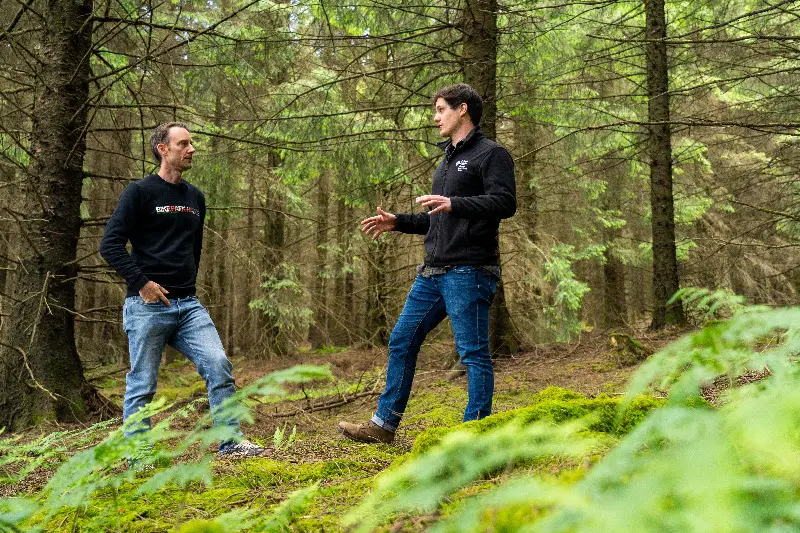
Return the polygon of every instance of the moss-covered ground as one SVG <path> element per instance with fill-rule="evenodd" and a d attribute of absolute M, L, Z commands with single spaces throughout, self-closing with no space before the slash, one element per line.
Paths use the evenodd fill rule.
<path fill-rule="evenodd" d="M 461 419 L 466 400 L 466 377 L 448 378 L 453 344 L 439 342 L 424 346 L 408 410 L 394 445 L 369 445 L 344 440 L 335 429 L 338 420 L 365 421 L 371 414 L 382 386 L 386 354 L 384 350 L 350 350 L 303 354 L 290 360 L 264 362 L 233 359 L 238 383 L 243 384 L 276 369 L 299 363 L 329 364 L 336 379 L 292 387 L 282 399 L 254 404 L 255 424 L 244 428 L 247 437 L 271 446 L 276 428 L 296 429 L 296 440 L 263 458 L 241 460 L 215 459 L 212 484 L 190 483 L 186 488 L 164 488 L 154 493 L 134 496 L 135 491 L 155 472 L 142 472 L 115 489 L 105 489 L 90 500 L 84 510 L 59 515 L 46 526 L 48 531 L 79 531 L 182 532 L 227 531 L 224 519 L 217 518 L 238 508 L 267 514 L 296 491 L 315 484 L 320 487 L 287 528 L 292 531 L 346 531 L 341 518 L 359 504 L 381 474 L 432 449 L 446 435 L 458 428 L 479 434 L 513 421 L 524 424 L 545 420 L 557 423 L 577 419 L 589 420 L 587 431 L 598 437 L 598 445 L 589 456 L 570 460 L 559 458 L 519 463 L 461 489 L 442 506 L 437 516 L 445 516 L 465 500 L 489 489 L 503 480 L 528 472 L 573 482 L 660 402 L 653 398 L 639 398 L 623 418 L 616 415 L 622 387 L 635 366 L 622 369 L 607 360 L 604 337 L 585 337 L 577 344 L 542 347 L 496 363 L 495 414 L 484 420 L 462 424 Z M 205 395 L 204 385 L 191 364 L 185 361 L 162 367 L 158 394 L 178 406 Z M 0 496 L 35 495 L 68 452 L 39 468 L 22 482 L 0 482 Z M 424 531 L 436 516 L 395 516 L 384 519 L 386 531 Z M 96 381 L 110 398 L 121 402 L 125 374 Z M 189 463 L 204 451 L 194 448 L 184 456 Z M 670 339 L 648 339 L 649 344 L 658 346 Z M 191 419 L 180 422 L 189 428 Z"/>

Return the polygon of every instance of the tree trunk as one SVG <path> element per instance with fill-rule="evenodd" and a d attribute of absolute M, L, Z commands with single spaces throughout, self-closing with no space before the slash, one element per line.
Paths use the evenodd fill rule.
<path fill-rule="evenodd" d="M 333 295 L 331 303 L 332 314 L 329 318 L 329 327 L 331 340 L 336 346 L 352 345 L 353 327 L 352 289 L 352 269 L 347 267 L 350 261 L 349 255 L 350 241 L 350 209 L 342 199 L 336 201 L 336 240 L 338 251 L 334 264 L 335 269 Z"/>
<path fill-rule="evenodd" d="M 282 278 L 284 275 L 283 268 L 286 239 L 285 216 L 283 212 L 285 208 L 285 199 L 279 183 L 268 183 L 266 185 L 265 218 L 264 222 L 263 239 L 265 254 L 262 275 Z M 281 333 L 275 318 L 258 311 L 262 334 L 268 353 L 280 356 L 288 354 L 288 345 L 287 338 Z M 272 151 L 269 156 L 270 160 L 270 168 L 277 168 L 280 163 L 279 156 Z M 272 179 L 279 180 L 277 176 L 271 175 Z"/>
<path fill-rule="evenodd" d="M 255 245 L 256 183 L 253 170 L 248 173 L 249 179 L 247 222 L 246 242 L 252 247 Z M 257 261 L 253 255 L 248 258 L 247 266 L 245 302 L 249 302 L 259 297 L 259 285 L 260 273 L 256 267 Z M 259 338 L 259 321 L 256 314 L 249 312 L 248 308 L 244 307 L 246 314 L 244 322 L 248 325 L 246 333 L 248 352 L 254 351 L 258 344 Z"/>
<path fill-rule="evenodd" d="M 667 305 L 668 301 L 679 288 L 675 236 L 671 151 L 670 104 L 668 89 L 668 67 L 664 0 L 645 0 L 646 16 L 646 51 L 649 129 L 648 147 L 650 167 L 653 255 L 653 315 L 651 328 L 658 329 L 670 324 L 680 324 L 684 322 L 683 310 L 680 302 Z"/>
<path fill-rule="evenodd" d="M 328 331 L 327 292 L 327 280 L 326 275 L 328 254 L 325 247 L 327 243 L 327 232 L 329 224 L 329 204 L 328 200 L 330 193 L 330 177 L 327 171 L 323 171 L 318 180 L 317 214 L 316 231 L 316 259 L 314 273 L 313 295 L 314 299 L 313 316 L 313 322 L 309 331 L 309 339 L 312 349 L 316 350 L 329 343 Z"/>
<path fill-rule="evenodd" d="M 217 210 L 212 212 L 209 222 L 210 236 L 214 243 L 215 256 L 207 258 L 212 261 L 209 292 L 212 305 L 210 314 L 225 347 L 229 342 L 227 336 L 227 307 L 233 304 L 229 301 L 230 295 L 226 294 L 229 264 L 231 253 L 228 238 L 228 229 L 230 225 L 230 214 L 226 211 Z M 228 206 L 232 201 L 233 177 L 224 173 L 213 179 L 215 194 L 211 197 L 216 207 Z M 212 137 L 210 144 L 214 160 L 220 163 L 217 168 L 224 168 L 223 161 L 226 149 L 219 137 Z M 223 104 L 221 96 L 218 92 L 215 99 L 214 118 L 214 125 L 221 128 L 226 110 Z"/>
<path fill-rule="evenodd" d="M 352 208 L 348 206 L 343 206 L 344 214 L 343 228 L 344 234 L 343 249 L 347 254 L 347 259 L 350 265 L 344 276 L 344 285 L 342 295 L 342 315 L 346 328 L 347 344 L 351 346 L 358 335 L 358 329 L 359 321 L 355 303 L 355 284 L 353 266 L 353 256 L 351 251 L 352 235 L 351 231 L 352 215 Z"/>
<path fill-rule="evenodd" d="M 232 303 L 232 296 L 226 292 L 228 277 L 228 267 L 231 250 L 229 249 L 228 236 L 229 222 L 227 213 L 216 211 L 219 216 L 216 226 L 217 232 L 214 238 L 219 238 L 217 250 L 217 257 L 215 261 L 216 267 L 215 276 L 211 292 L 215 295 L 214 304 L 211 315 L 224 346 L 228 345 L 227 332 L 227 309 Z"/>
<path fill-rule="evenodd" d="M 368 278 L 364 338 L 372 346 L 388 346 L 389 332 L 386 310 L 386 304 L 388 300 L 386 280 L 386 252 L 388 245 L 386 239 L 378 239 L 374 244 L 370 246 L 367 255 L 368 267 Z"/>
<path fill-rule="evenodd" d="M 351 269 L 345 274 L 343 307 L 344 309 L 344 316 L 348 322 L 347 336 L 349 345 L 353 343 L 353 339 L 358 333 L 357 327 L 359 322 L 356 313 L 354 293 L 355 290 L 354 275 Z"/>
<path fill-rule="evenodd" d="M 625 267 L 613 253 L 611 248 L 608 246 L 604 252 L 604 263 L 603 267 L 604 281 L 604 308 L 603 323 L 605 328 L 612 328 L 625 325 L 627 321 L 627 300 L 625 290 Z"/>
<path fill-rule="evenodd" d="M 26 246 L 20 249 L 21 265 L 12 275 L 10 284 L 16 301 L 0 347 L 0 425 L 13 430 L 25 428 L 46 420 L 68 421 L 85 420 L 89 411 L 100 406 L 100 396 L 86 382 L 76 348 L 73 315 L 75 301 L 76 253 L 81 224 L 80 211 L 85 145 L 86 105 L 89 89 L 89 60 L 92 36 L 92 2 L 88 0 L 49 0 L 43 7 L 46 20 L 32 131 L 32 158 L 24 187 L 23 210 L 15 215 Z"/>
<path fill-rule="evenodd" d="M 14 267 L 14 262 L 11 258 L 12 254 L 12 245 L 10 231 L 3 231 L 0 235 L 0 333 L 6 312 L 6 282 L 9 273 Z M 4 191 L 9 191 L 13 187 L 11 178 L 0 167 L 0 185 Z M 0 197 L 0 212 L 7 208 L 11 208 L 7 197 L 4 195 Z"/>
<path fill-rule="evenodd" d="M 481 124 L 482 132 L 490 139 L 496 138 L 497 107 L 496 102 L 497 74 L 497 51 L 499 35 L 497 27 L 497 15 L 498 7 L 497 0 L 466 0 L 461 26 L 465 38 L 462 50 L 462 57 L 465 82 L 472 86 L 483 98 L 483 114 Z M 506 303 L 504 285 L 501 279 L 497 285 L 497 289 L 490 313 L 490 349 L 493 356 L 510 356 L 519 348 L 519 342 Z"/>
<path fill-rule="evenodd" d="M 496 138 L 496 117 L 497 113 L 496 98 L 497 63 L 497 51 L 499 34 L 497 27 L 497 17 L 498 5 L 497 0 L 466 0 L 461 26 L 465 38 L 462 50 L 462 60 L 465 82 L 473 87 L 483 98 L 483 115 L 481 123 L 481 129 L 486 136 L 492 139 Z"/>
<path fill-rule="evenodd" d="M 621 228 L 610 227 L 604 230 L 604 239 L 606 246 L 604 253 L 603 273 L 604 278 L 603 313 L 603 327 L 608 328 L 613 328 L 625 325 L 627 320 L 626 276 L 625 266 L 614 252 L 615 241 L 623 234 Z M 622 206 L 622 196 L 624 192 L 618 171 L 615 167 L 606 171 L 609 176 L 607 187 L 603 201 L 603 210 L 621 214 Z"/>
<path fill-rule="evenodd" d="M 228 357 L 233 357 L 236 350 L 236 339 L 234 327 L 235 321 L 234 314 L 238 306 L 238 301 L 236 286 L 236 282 L 237 276 L 234 262 L 230 261 L 229 267 L 226 271 L 226 275 L 223 280 L 226 285 L 225 304 L 225 331 L 224 335 L 225 343 L 225 350 Z M 234 241 L 233 230 L 229 227 L 227 235 L 228 244 Z M 229 252 L 226 256 L 231 256 Z"/>
<path fill-rule="evenodd" d="M 515 330 L 507 305 L 503 281 L 501 279 L 497 284 L 496 293 L 490 309 L 490 319 L 489 342 L 492 358 L 501 357 L 509 357 L 518 351 L 520 343 Z"/>

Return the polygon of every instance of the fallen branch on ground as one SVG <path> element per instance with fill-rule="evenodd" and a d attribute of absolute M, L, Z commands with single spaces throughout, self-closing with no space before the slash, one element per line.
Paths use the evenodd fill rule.
<path fill-rule="evenodd" d="M 371 396 L 376 396 L 381 393 L 375 389 L 348 396 L 342 396 L 316 405 L 309 403 L 307 408 L 298 408 L 291 412 L 279 412 L 269 415 L 274 418 L 284 418 L 319 411 L 332 409 L 346 405 L 358 399 Z"/>

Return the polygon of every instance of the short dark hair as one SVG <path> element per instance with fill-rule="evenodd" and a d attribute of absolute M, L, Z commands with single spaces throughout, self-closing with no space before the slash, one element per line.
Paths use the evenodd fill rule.
<path fill-rule="evenodd" d="M 188 131 L 188 127 L 184 123 L 172 121 L 174 122 L 169 122 L 160 124 L 156 127 L 150 137 L 150 144 L 152 152 L 157 162 L 161 162 L 162 157 L 158 150 L 158 144 L 168 144 L 169 140 L 169 132 L 171 128 L 176 127 L 182 128 Z"/>
<path fill-rule="evenodd" d="M 435 105 L 439 98 L 444 99 L 451 108 L 454 109 L 463 103 L 467 105 L 467 111 L 474 126 L 478 126 L 482 116 L 483 106 L 483 102 L 481 96 L 468 84 L 461 83 L 439 89 L 433 97 L 433 104 Z"/>

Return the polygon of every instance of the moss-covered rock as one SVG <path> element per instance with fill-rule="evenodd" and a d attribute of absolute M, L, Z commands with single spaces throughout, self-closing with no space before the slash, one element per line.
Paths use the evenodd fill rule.
<path fill-rule="evenodd" d="M 627 334 L 621 333 L 611 333 L 609 336 L 609 343 L 611 348 L 607 353 L 610 358 L 617 366 L 622 367 L 632 366 L 643 361 L 655 351 Z"/>

